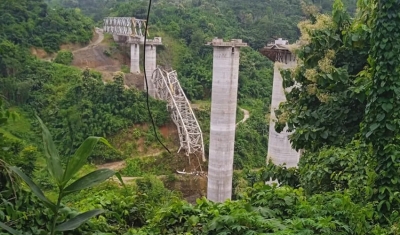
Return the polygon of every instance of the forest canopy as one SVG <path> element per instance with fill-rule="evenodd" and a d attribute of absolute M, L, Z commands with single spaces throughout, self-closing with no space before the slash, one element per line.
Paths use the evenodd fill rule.
<path fill-rule="evenodd" d="M 70 43 L 86 43 L 92 38 L 92 20 L 82 15 L 79 11 L 72 9 L 67 9 L 59 7 L 54 8 L 50 7 L 42 1 L 18 0 L 20 1 L 10 0 L 4 0 L 0 2 L 0 27 L 2 30 L 0 37 L 0 41 L 10 41 L 11 43 L 26 47 L 35 47 L 42 48 L 50 52 L 58 51 L 61 44 Z"/>

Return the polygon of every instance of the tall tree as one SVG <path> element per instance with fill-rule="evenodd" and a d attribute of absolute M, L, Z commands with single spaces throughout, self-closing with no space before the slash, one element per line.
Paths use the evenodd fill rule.
<path fill-rule="evenodd" d="M 400 138 L 399 134 L 400 128 L 400 56 L 400 16 L 397 11 L 400 7 L 400 1 L 396 0 L 389 0 L 383 1 L 373 0 L 369 2 L 372 7 L 371 12 L 371 46 L 370 55 L 368 61 L 371 68 L 370 75 L 372 82 L 366 108 L 365 117 L 362 127 L 363 133 L 366 140 L 372 143 L 374 147 L 375 156 L 378 161 L 377 171 L 378 177 L 376 184 L 378 189 L 375 197 L 379 200 L 378 210 L 387 213 L 394 209 L 399 209 L 395 194 L 400 191 Z"/>
<path fill-rule="evenodd" d="M 311 11 L 310 19 L 299 24 L 302 35 L 300 39 L 302 45 L 297 49 L 298 65 L 295 69 L 282 71 L 284 89 L 291 89 L 286 96 L 287 101 L 281 104 L 279 109 L 276 113 L 279 123 L 275 126 L 278 132 L 282 131 L 287 123 L 288 131 L 293 131 L 290 137 L 292 145 L 295 149 L 303 149 L 311 151 L 316 151 L 324 145 L 339 146 L 345 146 L 359 131 L 359 124 L 362 120 L 365 107 L 364 93 L 356 91 L 360 86 L 357 74 L 365 68 L 368 49 L 368 43 L 359 28 L 352 25 L 350 18 L 341 1 L 335 1 L 334 8 L 331 16 Z"/>

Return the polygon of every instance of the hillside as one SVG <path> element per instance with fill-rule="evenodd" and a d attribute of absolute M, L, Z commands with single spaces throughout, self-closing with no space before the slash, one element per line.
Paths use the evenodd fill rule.
<path fill-rule="evenodd" d="M 147 109 L 146 95 L 142 88 L 142 77 L 129 75 L 129 49 L 112 41 L 110 35 L 99 33 L 102 19 L 107 16 L 146 17 L 148 1 L 116 0 L 107 1 L 93 0 L 5 0 L 0 3 L 0 25 L 4 33 L 0 34 L 0 196 L 0 228 L 12 228 L 27 234 L 77 234 L 325 234 L 398 234 L 399 210 L 397 197 L 400 190 L 398 166 L 398 81 L 398 30 L 400 26 L 397 10 L 400 6 L 396 1 L 359 1 L 357 8 L 354 0 L 343 1 L 349 11 L 345 10 L 341 1 L 320 0 L 303 3 L 296 0 L 269 1 L 207 0 L 154 0 L 149 27 L 149 37 L 162 36 L 164 46 L 159 48 L 157 56 L 159 65 L 176 70 L 185 92 L 192 103 L 204 133 L 206 155 L 208 151 L 212 66 L 212 49 L 204 44 L 215 37 L 227 39 L 240 38 L 251 45 L 241 51 L 239 87 L 232 201 L 217 204 L 200 197 L 206 195 L 207 167 L 202 165 L 204 172 L 191 174 L 191 169 L 199 166 L 198 162 L 188 165 L 187 156 L 177 153 L 177 133 L 163 102 L 149 98 L 149 105 L 155 121 L 156 134 L 172 153 L 167 152 L 156 139 Z M 257 51 L 278 36 L 300 44 L 294 50 L 300 63 L 293 71 L 282 71 L 285 88 L 300 84 L 285 94 L 288 102 L 282 103 L 276 114 L 278 118 L 277 131 L 288 125 L 293 148 L 305 150 L 298 169 L 266 164 L 273 65 Z M 280 186 L 266 184 L 270 180 L 279 180 Z M 26 178 L 31 176 L 37 187 Z M 116 182 L 119 176 L 126 184 Z"/>

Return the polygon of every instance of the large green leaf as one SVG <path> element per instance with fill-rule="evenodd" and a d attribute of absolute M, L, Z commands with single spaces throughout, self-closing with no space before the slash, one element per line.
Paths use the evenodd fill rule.
<path fill-rule="evenodd" d="M 16 235 L 21 235 L 22 233 L 11 228 L 5 224 L 1 222 L 0 223 L 0 228 L 2 228 L 11 234 Z"/>
<path fill-rule="evenodd" d="M 50 174 L 56 181 L 58 185 L 61 185 L 63 175 L 63 171 L 61 166 L 59 154 L 52 139 L 52 137 L 49 131 L 45 125 L 42 121 L 37 115 L 36 117 L 39 122 L 42 129 L 44 146 L 48 170 Z"/>
<path fill-rule="evenodd" d="M 94 171 L 82 177 L 74 182 L 63 190 L 63 195 L 67 195 L 74 192 L 79 191 L 86 188 L 92 187 L 104 181 L 114 175 L 116 173 L 112 170 L 108 169 L 101 169 Z"/>
<path fill-rule="evenodd" d="M 68 163 L 66 169 L 63 179 L 63 185 L 66 185 L 71 179 L 87 162 L 87 158 L 89 157 L 95 146 L 99 141 L 103 143 L 112 148 L 110 144 L 109 144 L 107 140 L 101 137 L 95 137 L 91 136 L 86 139 L 71 158 Z"/>
<path fill-rule="evenodd" d="M 72 230 L 77 228 L 91 218 L 98 215 L 105 212 L 104 211 L 104 210 L 97 209 L 95 210 L 88 211 L 78 215 L 75 217 L 61 224 L 56 227 L 56 231 L 65 231 Z"/>
<path fill-rule="evenodd" d="M 123 186 L 125 187 L 125 185 L 121 175 L 119 172 L 116 172 L 115 175 Z"/>
<path fill-rule="evenodd" d="M 50 201 L 43 193 L 37 185 L 25 174 L 18 168 L 14 166 L 12 167 L 10 167 L 10 169 L 20 176 L 26 183 L 30 188 L 35 195 L 48 207 L 54 212 L 55 212 L 56 208 L 55 204 Z"/>

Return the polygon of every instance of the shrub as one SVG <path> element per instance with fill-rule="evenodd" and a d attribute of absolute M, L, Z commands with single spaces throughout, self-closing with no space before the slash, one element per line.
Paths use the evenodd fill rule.
<path fill-rule="evenodd" d="M 70 65 L 72 63 L 73 59 L 73 55 L 71 51 L 63 50 L 62 50 L 58 52 L 56 58 L 54 60 L 55 64 L 56 63 L 67 65 Z"/>
<path fill-rule="evenodd" d="M 299 162 L 300 178 L 301 184 L 309 195 L 310 194 L 333 191 L 351 189 L 354 199 L 362 201 L 372 194 L 372 187 L 376 174 L 373 169 L 376 165 L 376 159 L 372 159 L 372 151 L 371 146 L 365 144 L 359 141 L 353 141 L 344 148 L 334 147 L 326 147 L 315 153 L 307 152 L 303 155 Z"/>
<path fill-rule="evenodd" d="M 130 68 L 126 65 L 122 65 L 121 67 L 121 71 L 124 73 L 130 73 Z"/>

